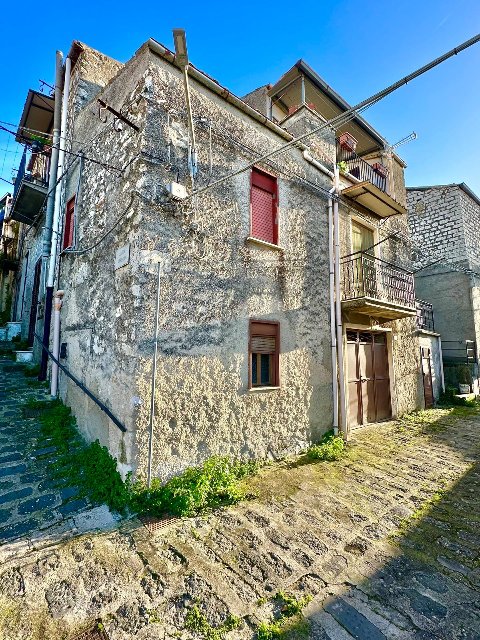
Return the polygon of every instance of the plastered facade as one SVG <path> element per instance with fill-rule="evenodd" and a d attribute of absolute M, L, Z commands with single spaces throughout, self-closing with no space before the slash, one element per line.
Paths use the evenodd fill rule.
<path fill-rule="evenodd" d="M 100 97 L 117 109 L 128 103 L 124 113 L 142 129 L 138 135 L 126 125 L 121 133 L 106 129 L 87 106 L 76 118 L 72 138 L 92 137 L 91 153 L 101 153 L 103 161 L 126 169 L 118 176 L 84 162 L 81 195 L 77 208 L 78 249 L 89 246 L 128 208 L 120 226 L 98 250 L 82 255 L 62 255 L 59 284 L 66 292 L 62 316 L 62 341 L 67 342 L 67 364 L 124 421 L 129 431 L 126 437 L 104 423 L 89 401 L 81 400 L 71 384 L 62 378 L 62 393 L 67 403 L 73 405 L 80 425 L 90 438 L 99 437 L 125 466 L 145 473 L 147 461 L 156 293 L 156 267 L 150 260 L 159 254 L 170 264 L 160 278 L 160 320 L 153 463 L 154 474 L 165 478 L 216 453 L 257 457 L 278 456 L 304 448 L 332 426 L 328 296 L 327 209 L 325 195 L 314 190 L 305 197 L 304 177 L 328 187 L 328 179 L 305 161 L 300 150 L 293 149 L 262 167 L 279 177 L 279 249 L 270 249 L 246 240 L 250 234 L 250 171 L 181 204 L 170 201 L 164 188 L 170 181 L 188 182 L 186 152 L 187 132 L 181 72 L 143 48 L 102 92 Z M 199 165 L 196 187 L 206 185 L 212 172 L 217 176 L 250 162 L 253 155 L 277 147 L 282 139 L 192 81 L 192 104 L 196 122 Z M 248 391 L 248 327 L 250 319 L 272 319 L 280 322 L 280 389 Z M 116 250 L 129 244 L 129 264 L 115 270 Z M 75 191 L 77 181 L 73 172 L 64 197 L 68 200 Z"/>

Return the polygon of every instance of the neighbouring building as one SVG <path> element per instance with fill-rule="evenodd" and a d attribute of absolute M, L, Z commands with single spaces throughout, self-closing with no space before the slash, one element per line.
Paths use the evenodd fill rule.
<path fill-rule="evenodd" d="M 60 372 L 60 393 L 73 410 L 84 434 L 108 446 L 123 472 L 132 470 L 165 478 L 214 454 L 257 457 L 279 456 L 302 450 L 332 427 L 337 386 L 332 344 L 340 356 L 340 405 L 344 407 L 347 431 L 367 423 L 388 419 L 425 405 L 414 283 L 410 262 L 403 162 L 380 135 L 358 114 L 335 129 L 325 122 L 348 111 L 349 105 L 301 60 L 276 83 L 260 88 L 240 99 L 192 65 L 188 69 L 191 121 L 185 97 L 184 74 L 172 52 L 149 39 L 124 66 L 77 42 L 72 46 L 67 128 L 68 171 L 62 182 L 62 217 L 56 287 L 64 292 L 61 314 L 60 361 L 123 423 L 124 432 L 65 374 Z M 25 224 L 31 240 L 25 242 L 23 279 L 26 303 L 16 311 L 26 327 L 39 321 L 38 306 L 31 302 L 39 251 L 27 261 L 25 252 L 33 252 L 37 211 Z M 340 312 L 336 319 L 340 341 L 332 341 L 331 278 L 334 237 L 338 240 Z M 309 136 L 262 161 L 254 160 L 311 131 Z M 27 109 L 20 125 L 51 133 L 49 129 L 29 124 Z M 155 342 L 157 346 L 156 377 L 152 385 Z"/>
<path fill-rule="evenodd" d="M 6 193 L 0 200 L 0 326 L 4 325 L 11 320 L 12 301 L 14 292 L 14 285 L 15 273 L 18 267 L 18 239 L 19 227 L 18 223 L 11 219 L 11 205 L 12 197 L 10 193 Z"/>
<path fill-rule="evenodd" d="M 415 283 L 418 297 L 434 305 L 436 330 L 441 334 L 446 384 L 456 386 L 460 383 L 471 383 L 473 392 L 478 393 L 478 366 L 480 338 L 480 200 L 465 183 L 457 184 L 407 187 L 410 230 L 417 254 L 418 270 L 415 275 Z"/>

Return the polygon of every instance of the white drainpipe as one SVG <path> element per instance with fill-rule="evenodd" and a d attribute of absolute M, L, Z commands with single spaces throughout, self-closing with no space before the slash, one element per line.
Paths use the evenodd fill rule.
<path fill-rule="evenodd" d="M 328 204 L 328 235 L 329 257 L 329 286 L 330 308 L 331 349 L 332 371 L 333 410 L 333 425 L 334 435 L 338 435 L 338 390 L 337 367 L 337 348 L 336 337 L 335 290 L 334 267 L 334 241 L 333 208 L 333 202 L 332 197 L 329 197 Z M 331 194 L 335 193 L 336 187 L 334 186 L 330 191 Z"/>
<path fill-rule="evenodd" d="M 53 321 L 54 327 L 52 352 L 57 361 L 59 359 L 60 343 L 60 313 L 62 305 L 62 300 L 64 295 L 64 291 L 60 290 L 54 294 L 54 314 Z M 51 396 L 56 398 L 58 386 L 58 365 L 52 361 Z"/>
<path fill-rule="evenodd" d="M 344 359 L 341 301 L 340 272 L 340 250 L 339 227 L 339 222 L 338 199 L 335 199 L 333 203 L 334 251 L 334 267 L 335 289 L 335 306 L 336 328 L 337 355 L 338 363 L 339 399 L 339 428 L 347 439 L 348 436 L 346 425 L 345 394 Z M 338 176 L 338 168 L 335 171 L 335 185 L 336 193 L 338 194 L 339 179 Z"/>
<path fill-rule="evenodd" d="M 60 179 L 56 186 L 55 195 L 55 202 L 52 229 L 51 247 L 48 272 L 47 287 L 54 287 L 58 243 L 59 238 L 61 195 L 63 183 L 63 179 Z M 62 176 L 65 171 L 65 140 L 67 125 L 67 117 L 70 83 L 71 59 L 67 58 L 65 64 L 65 75 L 63 92 L 62 113 L 59 150 L 58 167 L 57 176 Z M 60 334 L 60 315 L 61 301 L 64 291 L 56 293 L 54 304 L 53 349 L 53 354 L 58 360 L 59 356 Z M 52 366 L 51 389 L 51 396 L 56 397 L 58 386 L 58 367 L 54 362 Z"/>

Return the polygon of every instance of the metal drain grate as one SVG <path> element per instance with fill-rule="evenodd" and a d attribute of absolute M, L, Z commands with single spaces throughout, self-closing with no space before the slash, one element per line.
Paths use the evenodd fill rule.
<path fill-rule="evenodd" d="M 96 622 L 94 626 L 70 638 L 70 640 L 109 640 L 107 635 L 103 628 L 99 626 L 100 622 Z"/>
<path fill-rule="evenodd" d="M 180 521 L 180 518 L 176 516 L 164 516 L 160 517 L 144 516 L 140 516 L 139 518 L 142 523 L 147 529 L 150 533 L 154 533 L 170 525 Z"/>

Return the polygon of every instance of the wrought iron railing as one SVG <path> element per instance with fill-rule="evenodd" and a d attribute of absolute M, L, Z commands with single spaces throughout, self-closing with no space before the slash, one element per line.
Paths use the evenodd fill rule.
<path fill-rule="evenodd" d="M 416 299 L 416 323 L 417 329 L 434 332 L 434 320 L 433 305 L 426 301 Z"/>
<path fill-rule="evenodd" d="M 350 256 L 342 262 L 342 300 L 349 300 L 364 298 L 369 298 L 414 309 L 415 304 L 414 278 L 412 273 L 402 268 L 377 258 L 369 254 L 361 252 Z"/>
<path fill-rule="evenodd" d="M 25 147 L 15 180 L 13 199 L 15 199 L 20 189 L 22 182 L 25 181 L 40 185 L 44 187 L 48 185 L 50 166 L 50 157 L 39 153 L 32 156 L 30 161 L 27 166 L 27 150 Z"/>
<path fill-rule="evenodd" d="M 364 160 L 354 152 L 343 147 L 337 138 L 336 143 L 337 163 L 341 166 L 346 166 L 348 173 L 362 181 L 367 181 L 373 184 L 386 193 L 388 193 L 388 182 L 387 175 L 383 175 L 371 165 Z M 340 164 L 345 162 L 345 165 Z"/>

